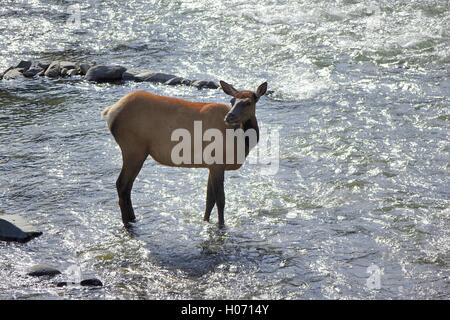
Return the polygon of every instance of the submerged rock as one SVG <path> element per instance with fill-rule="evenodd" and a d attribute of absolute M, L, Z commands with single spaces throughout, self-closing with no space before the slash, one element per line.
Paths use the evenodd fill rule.
<path fill-rule="evenodd" d="M 86 63 L 82 63 L 80 64 L 79 64 L 78 68 L 77 68 L 79 72 L 79 74 L 83 75 L 87 75 L 86 74 L 91 67 L 92 66 Z"/>
<path fill-rule="evenodd" d="M 43 264 L 39 264 L 30 268 L 30 269 L 27 274 L 27 275 L 35 277 L 43 277 L 41 276 L 53 277 L 57 275 L 61 274 L 61 272 L 55 268 L 51 266 Z"/>
<path fill-rule="evenodd" d="M 146 79 L 150 77 L 154 74 L 156 73 L 152 71 L 145 71 L 147 72 L 142 72 L 138 73 L 135 77 L 136 77 L 136 81 L 141 81 L 141 82 L 146 80 Z"/>
<path fill-rule="evenodd" d="M 50 65 L 52 63 L 47 62 L 43 62 L 41 61 L 37 63 L 37 66 L 41 68 L 45 71 Z"/>
<path fill-rule="evenodd" d="M 21 243 L 27 242 L 36 237 L 42 235 L 42 232 L 40 232 L 35 229 L 25 221 L 22 217 L 15 215 L 2 215 L 0 218 L 0 240 L 7 241 L 23 242 Z"/>
<path fill-rule="evenodd" d="M 43 72 L 45 73 L 45 70 L 38 66 L 31 66 L 29 69 L 24 72 L 23 71 L 23 76 L 28 77 L 26 78 L 31 78 Z"/>
<path fill-rule="evenodd" d="M 127 71 L 122 74 L 122 80 L 127 81 L 136 81 L 136 75 L 130 72 Z"/>
<path fill-rule="evenodd" d="M 61 281 L 62 282 L 57 282 L 56 285 L 58 287 L 64 287 L 70 285 L 76 285 L 76 283 L 75 282 Z"/>
<path fill-rule="evenodd" d="M 199 89 L 205 89 L 203 88 L 213 89 L 217 89 L 219 88 L 219 84 L 213 81 L 195 80 L 197 81 L 192 82 L 192 84 L 191 85 Z"/>
<path fill-rule="evenodd" d="M 61 68 L 60 63 L 59 61 L 53 61 L 46 70 L 45 72 L 45 76 L 52 78 L 54 78 L 59 77 Z"/>
<path fill-rule="evenodd" d="M 68 75 L 68 71 L 70 71 L 66 68 L 62 68 L 60 74 L 63 78 L 64 77 Z"/>
<path fill-rule="evenodd" d="M 4 74 L 3 75 L 3 79 L 8 80 L 16 79 L 24 77 L 21 69 L 13 68 L 9 68 L 11 69 L 6 70 Z"/>
<path fill-rule="evenodd" d="M 95 278 L 88 278 L 90 279 L 85 279 L 80 282 L 80 285 L 83 286 L 103 286 L 103 284 L 99 279 Z"/>
<path fill-rule="evenodd" d="M 177 76 L 169 74 L 154 72 L 146 72 L 136 75 L 137 81 L 141 81 L 157 83 L 165 83 L 170 80 L 174 78 L 177 78 Z"/>
<path fill-rule="evenodd" d="M 192 81 L 191 80 L 180 77 L 176 77 L 171 79 L 164 83 L 167 85 L 190 85 Z"/>
<path fill-rule="evenodd" d="M 112 66 L 100 65 L 92 67 L 87 71 L 86 76 L 86 80 L 90 81 L 101 82 L 110 82 L 115 81 L 122 80 L 122 75 L 127 69 L 121 66 Z"/>
<path fill-rule="evenodd" d="M 67 75 L 70 76 L 74 76 L 79 74 L 79 70 L 77 69 L 71 69 L 67 71 Z"/>

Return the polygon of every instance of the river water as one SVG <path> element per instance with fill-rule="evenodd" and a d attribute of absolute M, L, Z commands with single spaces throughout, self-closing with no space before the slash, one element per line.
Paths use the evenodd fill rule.
<path fill-rule="evenodd" d="M 134 185 L 133 198 L 138 221 L 130 233 L 122 228 L 114 184 L 121 166 L 120 152 L 99 114 L 102 109 L 136 88 L 198 101 L 229 101 L 221 91 L 159 85 L 149 83 L 93 84 L 75 79 L 11 81 L 0 81 L 0 213 L 21 214 L 45 233 L 27 244 L 0 243 L 0 298 L 7 299 L 123 299 L 226 298 L 249 299 L 396 299 L 401 298 L 446 299 L 450 298 L 450 173 L 450 3 L 446 0 L 323 1 L 251 0 L 242 1 L 202 0 L 180 1 L 96 1 L 0 0 L 0 67 L 1 71 L 23 59 L 59 59 L 124 65 L 133 69 L 149 69 L 197 79 L 223 79 L 239 88 L 253 89 L 265 79 L 273 93 L 261 99 L 256 108 L 260 126 L 280 130 L 279 169 L 275 175 L 263 175 L 255 164 L 226 174 L 226 230 L 202 222 L 206 190 L 207 170 L 162 167 L 149 158 Z M 53 264 L 65 272 L 62 278 L 78 273 L 96 275 L 105 285 L 98 289 L 56 288 L 53 280 L 28 278 L 25 270 L 37 263 Z"/>

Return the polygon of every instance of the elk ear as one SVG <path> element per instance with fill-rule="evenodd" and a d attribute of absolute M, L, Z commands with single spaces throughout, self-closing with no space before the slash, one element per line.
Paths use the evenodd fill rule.
<path fill-rule="evenodd" d="M 267 90 L 267 86 L 268 86 L 267 82 L 262 83 L 258 88 L 257 87 L 256 95 L 258 99 L 265 94 L 266 94 Z"/>
<path fill-rule="evenodd" d="M 235 97 L 238 92 L 233 86 L 223 81 L 220 81 L 220 84 L 223 91 L 227 94 L 231 96 Z"/>

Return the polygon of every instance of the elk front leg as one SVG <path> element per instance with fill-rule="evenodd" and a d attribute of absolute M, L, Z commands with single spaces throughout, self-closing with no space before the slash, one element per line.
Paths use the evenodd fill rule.
<path fill-rule="evenodd" d="M 218 167 L 216 168 L 211 168 L 210 173 L 212 182 L 212 186 L 214 198 L 217 206 L 218 214 L 218 223 L 219 227 L 223 227 L 225 223 L 224 222 L 224 209 L 225 205 L 224 182 L 224 168 Z"/>
<path fill-rule="evenodd" d="M 212 180 L 211 172 L 209 172 L 207 187 L 206 204 L 204 216 L 204 221 L 209 222 L 210 218 L 210 215 L 216 203 L 214 196 Z"/>

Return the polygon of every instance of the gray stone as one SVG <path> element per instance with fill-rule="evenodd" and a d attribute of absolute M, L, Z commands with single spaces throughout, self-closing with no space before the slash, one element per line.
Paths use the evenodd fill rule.
<path fill-rule="evenodd" d="M 64 281 L 63 281 L 56 283 L 56 286 L 59 287 L 64 287 L 70 285 L 76 285 L 76 283 L 74 282 Z"/>
<path fill-rule="evenodd" d="M 189 85 L 191 84 L 191 80 L 180 77 L 176 77 L 171 79 L 164 83 L 167 85 Z"/>
<path fill-rule="evenodd" d="M 157 83 L 165 83 L 170 80 L 177 77 L 177 76 L 169 74 L 161 73 L 147 72 L 146 72 L 135 75 L 139 82 L 140 81 L 150 82 Z"/>
<path fill-rule="evenodd" d="M 32 65 L 32 61 L 27 61 L 24 60 L 20 61 L 18 65 L 14 68 L 20 69 L 24 69 L 22 70 L 25 71 L 29 69 Z"/>
<path fill-rule="evenodd" d="M 152 71 L 144 71 L 146 72 L 141 72 L 136 75 L 135 78 L 136 76 L 136 81 L 144 81 L 148 78 L 154 74 L 156 73 Z"/>
<path fill-rule="evenodd" d="M 122 76 L 122 80 L 127 81 L 135 81 L 136 79 L 136 75 L 130 72 L 126 72 L 128 71 L 124 72 Z"/>
<path fill-rule="evenodd" d="M 57 275 L 61 274 L 61 272 L 55 268 L 51 266 L 43 264 L 39 264 L 30 268 L 30 269 L 27 274 L 27 275 L 35 277 L 40 277 L 44 276 L 49 277 L 53 277 Z"/>
<path fill-rule="evenodd" d="M 219 84 L 213 81 L 209 81 L 198 80 L 194 81 L 193 81 L 191 85 L 199 89 L 203 89 L 206 88 L 211 89 L 215 89 L 219 88 Z"/>
<path fill-rule="evenodd" d="M 79 73 L 78 69 L 70 69 L 69 71 L 68 69 L 67 75 L 70 76 L 74 76 L 79 74 Z"/>
<path fill-rule="evenodd" d="M 66 68 L 62 68 L 60 72 L 60 75 L 63 77 L 67 76 L 69 70 Z"/>
<path fill-rule="evenodd" d="M 61 68 L 60 66 L 60 62 L 59 61 L 55 61 L 51 63 L 45 72 L 45 76 L 53 78 L 59 77 Z"/>
<path fill-rule="evenodd" d="M 16 79 L 24 77 L 23 76 L 22 72 L 23 70 L 21 69 L 14 68 L 7 70 L 3 75 L 3 79 L 8 80 Z"/>
<path fill-rule="evenodd" d="M 43 62 L 41 61 L 37 63 L 37 66 L 40 67 L 45 70 L 49 67 L 51 63 L 45 62 Z"/>
<path fill-rule="evenodd" d="M 79 63 L 78 70 L 79 70 L 79 74 L 83 75 L 87 75 L 86 74 L 90 68 L 92 66 L 86 63 L 81 63 L 80 65 Z"/>
<path fill-rule="evenodd" d="M 7 72 L 15 68 L 11 67 L 10 67 L 8 68 L 0 74 L 0 79 L 2 79 Z"/>
<path fill-rule="evenodd" d="M 90 81 L 101 82 L 110 82 L 115 81 L 122 80 L 122 76 L 126 69 L 125 67 L 119 66 L 113 66 L 99 65 L 90 68 L 86 74 L 86 80 Z"/>
<path fill-rule="evenodd" d="M 25 221 L 22 217 L 15 215 L 0 215 L 0 240 L 6 241 L 10 241 L 21 242 L 23 243 L 43 234 L 40 232 L 35 229 Z"/>
<path fill-rule="evenodd" d="M 80 282 L 80 285 L 83 286 L 103 286 L 103 284 L 99 279 L 93 278 L 88 278 L 90 279 L 85 279 Z"/>
<path fill-rule="evenodd" d="M 60 63 L 60 67 L 63 68 L 67 69 L 68 70 L 75 69 L 77 68 L 77 64 L 73 62 L 67 61 L 61 61 Z"/>
<path fill-rule="evenodd" d="M 37 75 L 41 72 L 43 71 L 45 72 L 41 67 L 37 66 L 31 66 L 29 69 L 23 72 L 23 76 L 28 77 L 26 78 L 31 78 Z"/>

